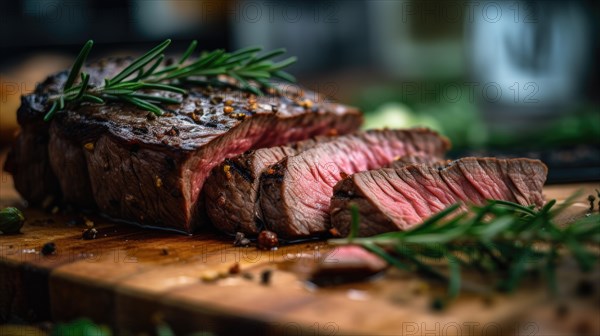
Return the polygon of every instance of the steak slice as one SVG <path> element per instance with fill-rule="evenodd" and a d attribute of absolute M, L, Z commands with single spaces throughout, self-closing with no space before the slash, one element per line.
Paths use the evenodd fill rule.
<path fill-rule="evenodd" d="M 242 232 L 247 236 L 256 236 L 264 226 L 261 217 L 258 204 L 258 197 L 260 177 L 262 172 L 285 157 L 295 155 L 316 145 L 334 139 L 333 137 L 320 136 L 293 144 L 252 150 L 226 160 L 214 168 L 205 183 L 203 190 L 207 213 L 212 224 L 222 232 L 233 235 L 237 232 Z"/>
<path fill-rule="evenodd" d="M 449 147 L 449 142 L 434 132 L 426 129 L 394 130 L 385 129 L 341 136 L 334 141 L 320 144 L 295 156 L 290 156 L 273 165 L 262 177 L 260 187 L 259 202 L 263 220 L 268 228 L 283 238 L 290 239 L 319 235 L 329 230 L 329 204 L 334 185 L 345 176 L 361 171 L 383 167 L 399 156 L 423 152 L 440 159 Z"/>
<path fill-rule="evenodd" d="M 446 161 L 442 160 L 438 157 L 423 153 L 418 153 L 414 154 L 401 156 L 390 163 L 386 168 L 401 168 L 409 165 L 418 164 L 426 164 L 432 166 L 439 167 L 443 167 L 446 163 Z"/>
<path fill-rule="evenodd" d="M 360 215 L 359 236 L 368 236 L 391 231 L 406 230 L 420 223 L 424 219 L 454 203 L 473 204 L 482 205 L 489 199 L 505 200 L 525 205 L 543 206 L 542 188 L 546 179 L 547 168 L 540 160 L 524 159 L 465 158 L 452 162 L 443 168 L 432 167 L 422 164 L 411 165 L 396 169 L 387 168 L 357 173 L 342 180 L 335 186 L 330 208 L 332 225 L 344 236 L 350 232 L 350 204 L 357 204 Z"/>
<path fill-rule="evenodd" d="M 204 207 L 199 197 L 203 184 L 211 169 L 222 161 L 251 149 L 280 145 L 324 134 L 353 132 L 361 125 L 362 117 L 358 110 L 326 101 L 314 93 L 296 90 L 257 97 L 231 88 L 190 87 L 181 104 L 165 106 L 166 114 L 158 118 L 129 104 L 114 102 L 105 105 L 85 104 L 59 112 L 49 124 L 42 121 L 49 95 L 57 92 L 66 79 L 68 73 L 64 72 L 50 78 L 38 86 L 33 94 L 24 98 L 17 115 L 23 130 L 6 166 L 14 175 L 18 190 L 25 199 L 38 200 L 41 193 L 62 193 L 65 200 L 86 208 L 95 208 L 112 217 L 144 225 L 190 232 L 203 221 Z M 104 77 L 110 77 L 129 63 L 130 59 L 109 59 L 87 66 L 84 71 L 90 73 L 92 85 L 100 85 Z M 179 95 L 171 93 L 159 93 L 173 98 Z M 28 178 L 44 186 L 25 182 Z M 231 106 L 233 113 L 226 109 L 225 105 Z M 34 166 L 30 164 L 36 160 L 40 162 Z"/>

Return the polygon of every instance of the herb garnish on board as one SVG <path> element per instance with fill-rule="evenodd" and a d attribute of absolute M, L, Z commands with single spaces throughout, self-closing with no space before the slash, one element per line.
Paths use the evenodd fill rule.
<path fill-rule="evenodd" d="M 597 265 L 598 253 L 590 247 L 600 245 L 600 214 L 592 214 L 578 220 L 563 228 L 559 227 L 554 221 L 555 216 L 570 204 L 570 200 L 556 207 L 556 200 L 550 201 L 538 211 L 533 208 L 506 201 L 490 200 L 483 206 L 471 206 L 468 212 L 458 212 L 459 205 L 455 204 L 425 220 L 421 225 L 406 231 L 391 232 L 369 237 L 356 237 L 359 225 L 358 210 L 355 205 L 352 209 L 352 228 L 348 238 L 329 240 L 334 244 L 357 244 L 377 255 L 399 269 L 411 271 L 430 276 L 448 282 L 448 299 L 456 297 L 461 290 L 461 269 L 473 269 L 492 276 L 497 280 L 496 289 L 510 292 L 516 288 L 526 275 L 535 272 L 543 272 L 552 291 L 556 290 L 555 270 L 559 258 L 563 252 L 571 254 L 577 261 L 582 271 L 589 271 Z"/>
<path fill-rule="evenodd" d="M 191 85 L 232 85 L 231 82 L 224 83 L 220 78 L 225 76 L 233 80 L 235 86 L 258 95 L 263 95 L 262 89 L 273 87 L 270 81 L 274 78 L 290 82 L 296 81 L 293 76 L 282 70 L 295 62 L 297 58 L 291 57 L 276 63 L 272 59 L 286 53 L 285 49 L 279 49 L 260 54 L 262 47 L 248 47 L 229 53 L 221 49 L 201 53 L 195 60 L 188 61 L 197 48 L 197 41 L 193 41 L 179 60 L 172 64 L 167 64 L 163 53 L 172 41 L 166 40 L 132 62 L 120 72 L 111 78 L 104 79 L 103 85 L 94 87 L 89 83 L 90 75 L 80 71 L 94 43 L 90 39 L 83 47 L 70 70 L 69 75 L 60 93 L 49 97 L 50 107 L 43 120 L 49 121 L 57 111 L 63 110 L 67 104 L 78 104 L 82 102 L 101 103 L 108 101 L 120 101 L 132 104 L 141 109 L 149 111 L 157 115 L 163 115 L 159 104 L 180 104 L 180 99 L 148 94 L 153 91 L 172 92 L 179 94 L 186 94 L 185 87 Z M 80 82 L 74 83 L 79 76 Z"/>

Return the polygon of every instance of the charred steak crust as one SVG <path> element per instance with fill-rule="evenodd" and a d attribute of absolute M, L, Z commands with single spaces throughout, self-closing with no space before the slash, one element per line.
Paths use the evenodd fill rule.
<path fill-rule="evenodd" d="M 62 197 L 61 187 L 50 161 L 51 152 L 47 149 L 50 140 L 49 123 L 42 121 L 45 113 L 47 100 L 49 95 L 58 93 L 68 76 L 68 71 L 63 71 L 49 77 L 43 82 L 38 84 L 33 93 L 22 97 L 20 106 L 17 112 L 17 119 L 21 127 L 21 131 L 14 143 L 5 163 L 4 170 L 12 174 L 15 187 L 20 194 L 27 200 L 30 205 L 39 205 L 48 200 L 52 199 L 56 200 Z M 90 84 L 99 85 L 104 77 L 114 73 L 119 69 L 129 64 L 130 59 L 124 58 L 115 58 L 103 60 L 85 69 L 91 74 Z"/>
<path fill-rule="evenodd" d="M 263 174 L 260 185 L 259 202 L 263 221 L 269 229 L 276 232 L 280 237 L 290 239 L 301 238 L 323 234 L 330 229 L 329 216 L 329 204 L 334 185 L 345 176 L 361 171 L 383 167 L 399 156 L 418 153 L 424 153 L 440 159 L 450 146 L 448 140 L 429 129 L 417 129 L 404 130 L 375 130 L 338 137 L 335 141 L 320 144 L 295 156 L 289 156 L 272 166 Z"/>
<path fill-rule="evenodd" d="M 543 206 L 542 188 L 546 178 L 547 168 L 540 160 L 524 159 L 464 158 L 449 163 L 442 168 L 424 164 L 415 164 L 395 169 L 386 168 L 358 173 L 344 179 L 335 186 L 330 208 L 332 225 L 343 235 L 348 235 L 350 228 L 350 204 L 357 205 L 360 215 L 360 224 L 359 235 L 368 236 L 391 231 L 404 230 L 418 224 L 424 219 L 454 203 L 473 204 L 483 204 L 488 199 L 502 199 L 525 205 Z"/>
<path fill-rule="evenodd" d="M 66 80 L 66 72 L 48 78 L 33 94 L 24 98 L 18 117 L 23 129 L 7 165 L 15 176 L 15 181 L 33 179 L 45 186 L 36 188 L 23 182 L 15 185 L 25 199 L 38 200 L 38 194 L 63 192 L 65 199 L 83 207 L 95 207 L 113 217 L 142 224 L 190 232 L 200 223 L 203 210 L 199 195 L 205 180 L 212 168 L 226 159 L 251 149 L 280 145 L 331 132 L 343 134 L 357 130 L 363 120 L 358 109 L 323 101 L 315 93 L 307 92 L 301 97 L 297 92 L 255 97 L 247 93 L 227 88 L 217 89 L 209 87 L 191 88 L 181 104 L 166 106 L 167 115 L 156 118 L 147 112 L 130 105 L 117 102 L 101 105 L 88 104 L 58 113 L 49 124 L 42 121 L 48 94 L 56 92 Z M 89 65 L 84 70 L 90 73 L 92 83 L 97 85 L 129 63 L 130 59 L 108 59 Z M 36 134 L 48 134 L 43 143 L 29 141 Z M 313 103 L 310 108 L 300 102 L 309 98 Z M 36 159 L 44 169 L 28 165 Z M 35 173 L 24 178 L 24 172 Z M 84 197 L 90 190 L 93 197 Z"/>
<path fill-rule="evenodd" d="M 210 175 L 207 179 L 202 192 L 205 196 L 206 210 L 211 222 L 216 228 L 229 235 L 233 235 L 237 232 L 242 232 L 248 237 L 257 235 L 264 226 L 261 219 L 260 208 L 257 203 L 258 197 L 260 176 L 269 166 L 290 155 L 295 155 L 316 145 L 336 138 L 327 136 L 321 136 L 283 146 L 269 147 L 248 151 L 231 159 L 227 159 L 212 170 Z"/>

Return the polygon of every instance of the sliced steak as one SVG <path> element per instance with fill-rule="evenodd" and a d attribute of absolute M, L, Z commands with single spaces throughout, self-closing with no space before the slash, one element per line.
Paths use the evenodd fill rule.
<path fill-rule="evenodd" d="M 204 207 L 199 200 L 200 191 L 211 169 L 225 159 L 252 149 L 281 145 L 319 135 L 333 133 L 343 134 L 355 131 L 362 122 L 361 114 L 356 109 L 328 102 L 313 93 L 298 94 L 298 89 L 295 93 L 273 94 L 258 98 L 237 90 L 206 87 L 190 87 L 181 104 L 166 106 L 167 114 L 158 118 L 129 104 L 115 102 L 104 105 L 87 104 L 57 113 L 51 123 L 44 123 L 42 119 L 47 106 L 48 95 L 56 92 L 63 85 L 67 74 L 63 72 L 50 78 L 38 86 L 33 94 L 24 98 L 18 117 L 23 130 L 6 165 L 14 175 L 18 190 L 27 200 L 38 201 L 43 193 L 63 193 L 66 200 L 86 208 L 96 207 L 101 211 L 113 217 L 145 225 L 191 232 L 201 222 Z M 109 77 L 130 63 L 129 59 L 102 60 L 85 68 L 90 73 L 92 85 L 100 85 L 104 77 Z M 311 100 L 312 104 L 306 104 L 305 99 Z"/>
<path fill-rule="evenodd" d="M 27 200 L 30 205 L 40 205 L 44 200 L 53 199 L 57 200 L 62 197 L 61 186 L 50 161 L 51 157 L 48 149 L 48 145 L 51 137 L 49 133 L 50 125 L 42 119 L 47 109 L 47 100 L 49 95 L 57 93 L 67 79 L 68 72 L 64 71 L 57 74 L 50 76 L 43 82 L 37 85 L 33 93 L 22 97 L 20 106 L 17 112 L 17 118 L 21 128 L 21 132 L 13 144 L 6 161 L 4 169 L 13 175 L 13 179 L 16 190 Z M 87 68 L 92 76 L 89 83 L 96 85 L 102 84 L 102 78 L 114 73 L 122 67 L 127 65 L 129 61 L 125 59 L 107 59 Z M 70 167 L 61 166 L 61 169 L 77 170 L 72 168 L 72 163 L 66 162 Z M 57 153 L 61 153 L 60 149 Z"/>
<path fill-rule="evenodd" d="M 242 232 L 247 236 L 254 236 L 258 234 L 263 226 L 257 201 L 258 197 L 260 176 L 268 167 L 276 163 L 285 157 L 295 155 L 316 145 L 336 138 L 332 137 L 320 136 L 313 139 L 298 142 L 293 144 L 252 150 L 226 160 L 214 168 L 207 179 L 203 189 L 207 213 L 213 225 L 223 232 L 232 235 L 238 232 Z"/>
<path fill-rule="evenodd" d="M 4 168 L 5 170 L 13 175 L 13 182 L 16 189 L 27 201 L 31 205 L 40 205 L 47 199 L 52 199 L 59 200 L 61 193 L 59 183 L 51 167 L 49 159 L 49 155 L 47 147 L 49 136 L 47 125 L 40 126 L 34 124 L 23 126 L 8 155 Z"/>
<path fill-rule="evenodd" d="M 399 156 L 423 152 L 440 159 L 449 147 L 449 142 L 434 132 L 426 129 L 411 129 L 409 130 L 377 130 L 342 136 L 333 141 L 318 145 L 297 155 L 287 157 L 271 167 L 262 177 L 260 187 L 259 202 L 263 220 L 269 229 L 276 232 L 280 237 L 290 239 L 319 235 L 329 230 L 329 204 L 334 185 L 345 176 L 361 171 L 383 167 Z"/>
<path fill-rule="evenodd" d="M 445 165 L 446 161 L 442 160 L 438 157 L 431 155 L 423 153 L 416 153 L 416 154 L 401 156 L 390 163 L 385 168 L 401 168 L 409 165 L 418 164 L 427 164 L 431 166 L 435 166 L 436 167 Z"/>
<path fill-rule="evenodd" d="M 522 159 L 464 158 L 452 162 L 442 168 L 433 167 L 422 164 L 411 165 L 396 169 L 387 168 L 362 172 L 348 177 L 341 181 L 335 186 L 330 209 L 332 225 L 343 235 L 348 235 L 350 228 L 350 204 L 357 205 L 360 215 L 360 236 L 369 236 L 385 232 L 409 229 L 428 217 L 457 202 L 465 204 L 483 204 L 489 199 L 505 200 L 525 205 L 543 206 L 542 188 L 546 179 L 547 168 L 540 160 Z"/>

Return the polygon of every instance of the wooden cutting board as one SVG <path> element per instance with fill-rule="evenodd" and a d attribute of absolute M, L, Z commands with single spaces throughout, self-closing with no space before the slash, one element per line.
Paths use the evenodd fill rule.
<path fill-rule="evenodd" d="M 311 242 L 282 247 L 275 251 L 233 247 L 232 240 L 209 230 L 191 236 L 148 230 L 113 223 L 97 217 L 91 217 L 99 231 L 97 240 L 82 240 L 82 227 L 67 224 L 75 215 L 49 214 L 38 209 L 25 209 L 27 221 L 19 236 L 0 236 L 0 322 L 14 319 L 67 321 L 82 316 L 111 325 L 119 334 L 152 330 L 157 321 L 165 321 L 179 334 L 197 331 L 211 331 L 217 334 L 257 334 L 317 335 L 366 334 L 370 335 L 465 334 L 503 335 L 508 334 L 545 335 L 582 333 L 599 334 L 600 293 L 598 273 L 584 276 L 597 287 L 576 296 L 582 277 L 567 264 L 560 273 L 561 295 L 550 300 L 544 287 L 534 283 L 511 295 L 483 296 L 465 293 L 443 311 L 431 310 L 431 293 L 436 290 L 412 275 L 392 270 L 371 281 L 318 289 L 307 284 L 291 265 L 299 265 L 309 259 L 322 261 L 331 250 L 325 242 Z M 587 208 L 585 198 L 598 184 L 548 186 L 545 191 L 547 198 L 564 199 L 578 189 L 585 191 L 580 201 L 571 208 L 569 216 L 582 215 Z M 0 206 L 23 205 L 8 174 L 2 173 L 0 188 Z M 219 273 L 225 273 L 237 262 L 245 275 L 227 276 L 214 281 L 203 281 Z M 44 256 L 39 252 L 46 242 L 55 242 L 57 249 L 56 255 Z M 272 269 L 269 285 L 260 284 L 261 273 Z"/>

